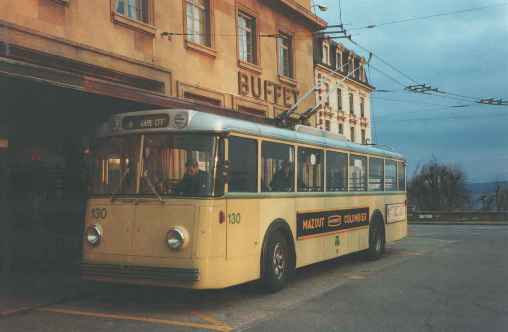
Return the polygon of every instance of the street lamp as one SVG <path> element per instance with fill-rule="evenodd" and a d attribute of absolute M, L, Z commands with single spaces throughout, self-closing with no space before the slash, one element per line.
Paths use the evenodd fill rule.
<path fill-rule="evenodd" d="M 316 6 L 320 11 L 325 12 L 329 9 L 328 8 L 326 5 L 318 4 L 315 4 L 311 5 L 311 10 L 315 8 Z M 315 13 L 315 10 L 314 11 Z"/>

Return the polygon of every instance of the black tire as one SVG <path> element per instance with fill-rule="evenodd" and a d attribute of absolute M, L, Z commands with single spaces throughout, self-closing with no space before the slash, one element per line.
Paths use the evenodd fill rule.
<path fill-rule="evenodd" d="M 263 289 L 269 292 L 276 292 L 286 287 L 288 283 L 289 277 L 292 273 L 293 268 L 292 259 L 292 254 L 287 239 L 279 232 L 274 232 L 268 235 L 262 263 L 262 278 L 261 278 Z"/>
<path fill-rule="evenodd" d="M 377 219 L 373 221 L 371 226 L 369 230 L 369 248 L 366 253 L 369 260 L 376 260 L 380 258 L 383 254 L 385 250 L 385 234 L 383 224 L 380 220 Z"/>

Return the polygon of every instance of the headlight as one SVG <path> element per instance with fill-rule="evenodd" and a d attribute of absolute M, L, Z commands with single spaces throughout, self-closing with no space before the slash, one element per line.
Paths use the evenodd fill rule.
<path fill-rule="evenodd" d="M 86 239 L 89 244 L 93 246 L 97 246 L 100 242 L 102 237 L 102 231 L 100 226 L 98 225 L 92 225 L 94 226 L 89 226 L 86 231 Z"/>
<path fill-rule="evenodd" d="M 183 229 L 179 228 L 173 228 L 168 231 L 167 236 L 167 243 L 170 249 L 177 250 L 183 248 L 185 243 L 186 243 L 187 239 L 185 235 L 186 232 Z"/>

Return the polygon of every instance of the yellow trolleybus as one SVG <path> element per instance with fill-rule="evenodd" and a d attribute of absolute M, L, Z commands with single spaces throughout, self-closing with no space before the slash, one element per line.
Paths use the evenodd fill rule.
<path fill-rule="evenodd" d="M 190 110 L 155 110 L 116 115 L 99 129 L 98 137 L 93 150 L 91 195 L 87 204 L 81 273 L 84 278 L 97 281 L 205 289 L 222 288 L 260 279 L 267 289 L 276 291 L 284 287 L 294 269 L 362 250 L 374 260 L 384 253 L 385 243 L 403 238 L 407 235 L 405 161 L 401 155 L 390 151 L 349 142 L 338 136 L 305 126 L 298 126 L 292 130 Z"/>

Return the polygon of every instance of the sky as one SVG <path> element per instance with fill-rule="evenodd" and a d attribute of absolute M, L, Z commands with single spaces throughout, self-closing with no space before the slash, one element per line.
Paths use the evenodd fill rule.
<path fill-rule="evenodd" d="M 374 53 L 368 73 L 370 82 L 379 92 L 372 93 L 371 102 L 373 133 L 375 143 L 388 145 L 407 156 L 409 164 L 408 176 L 413 176 L 418 167 L 434 158 L 441 162 L 461 167 L 466 173 L 469 182 L 483 182 L 508 180 L 508 106 L 488 106 L 470 102 L 475 98 L 502 98 L 508 102 L 508 1 L 498 0 L 341 0 L 342 20 L 355 42 Z M 453 96 L 430 96 L 404 91 L 403 87 L 414 83 L 411 78 L 419 84 L 430 84 L 433 88 L 473 98 L 464 99 Z M 494 7 L 452 15 L 381 26 L 371 29 L 356 29 L 363 27 L 413 17 L 425 16 L 497 4 L 504 4 Z M 328 5 L 328 11 L 317 13 L 331 25 L 339 22 L 339 0 L 319 0 L 315 3 Z M 339 39 L 345 46 L 368 58 L 369 53 L 346 40 Z M 394 70 L 384 63 L 379 58 L 397 68 L 400 72 Z"/>

